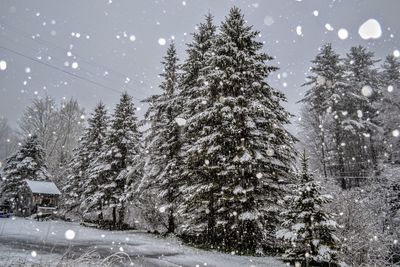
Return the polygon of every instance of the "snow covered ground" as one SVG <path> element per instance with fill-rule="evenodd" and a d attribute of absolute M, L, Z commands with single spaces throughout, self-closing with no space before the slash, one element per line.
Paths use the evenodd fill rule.
<path fill-rule="evenodd" d="M 111 254 L 122 257 L 121 263 L 115 262 L 111 265 L 127 266 L 131 265 L 136 266 L 227 266 L 231 267 L 240 266 L 259 266 L 282 267 L 286 265 L 276 259 L 269 257 L 255 257 L 239 256 L 201 250 L 181 245 L 176 239 L 162 239 L 151 234 L 135 231 L 107 231 L 84 227 L 76 223 L 57 221 L 50 221 L 38 222 L 33 220 L 21 218 L 13 218 L 5 219 L 1 218 L 0 223 L 0 266 L 9 266 L 96 266 Z M 93 265 L 85 264 L 83 260 L 72 260 L 77 258 L 82 259 L 89 257 L 88 252 L 93 252 L 92 257 L 96 255 L 100 257 Z"/>

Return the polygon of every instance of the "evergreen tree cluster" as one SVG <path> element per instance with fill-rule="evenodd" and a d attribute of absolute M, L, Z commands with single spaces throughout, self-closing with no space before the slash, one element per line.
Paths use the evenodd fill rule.
<path fill-rule="evenodd" d="M 88 120 L 88 125 L 84 134 L 79 141 L 79 145 L 74 152 L 74 157 L 69 166 L 69 174 L 63 189 L 65 193 L 64 209 L 67 211 L 75 210 L 84 216 L 95 213 L 96 217 L 87 220 L 93 220 L 101 224 L 108 224 L 115 229 L 123 226 L 124 220 L 125 208 L 124 204 L 126 197 L 129 180 L 128 175 L 132 166 L 134 166 L 139 156 L 141 146 L 140 142 L 141 138 L 141 134 L 138 129 L 137 119 L 135 113 L 135 108 L 131 97 L 125 92 L 121 97 L 120 101 L 116 106 L 114 113 L 111 119 L 107 113 L 106 107 L 101 102 L 97 105 L 92 115 Z M 112 217 L 111 222 L 105 218 L 104 212 L 111 209 Z"/>
<path fill-rule="evenodd" d="M 161 213 L 165 213 L 167 232 L 176 232 L 187 242 L 237 253 L 260 253 L 277 250 L 275 233 L 279 224 L 280 211 L 284 206 L 282 199 L 287 193 L 287 184 L 292 183 L 296 180 L 293 174 L 295 159 L 294 144 L 296 140 L 283 126 L 289 123 L 290 115 L 280 104 L 286 100 L 284 95 L 270 86 L 266 80 L 276 68 L 267 63 L 273 59 L 262 51 L 262 43 L 257 41 L 258 32 L 247 26 L 243 16 L 238 8 L 233 8 L 219 28 L 213 25 L 212 16 L 207 14 L 205 22 L 200 24 L 197 32 L 193 34 L 193 40 L 187 47 L 187 59 L 180 65 L 178 61 L 175 46 L 171 44 L 163 61 L 164 71 L 160 88 L 163 93 L 148 98 L 149 109 L 144 122 L 149 125 L 145 140 L 146 160 L 141 189 L 151 191 L 162 198 L 157 205 Z"/>
<path fill-rule="evenodd" d="M 301 102 L 305 103 L 302 114 L 302 121 L 304 141 L 309 144 L 311 153 L 326 177 L 331 176 L 340 178 L 341 185 L 344 189 L 360 185 L 360 179 L 346 179 L 346 177 L 361 178 L 370 175 L 378 170 L 380 162 L 393 162 L 398 161 L 398 130 L 399 126 L 398 115 L 398 104 L 400 100 L 398 94 L 400 63 L 398 59 L 391 55 L 387 57 L 380 69 L 376 65 L 380 60 L 375 59 L 374 53 L 361 46 L 351 48 L 344 59 L 335 52 L 329 43 L 322 47 L 314 60 L 308 78 L 308 82 L 303 85 L 308 88 L 304 97 Z"/>

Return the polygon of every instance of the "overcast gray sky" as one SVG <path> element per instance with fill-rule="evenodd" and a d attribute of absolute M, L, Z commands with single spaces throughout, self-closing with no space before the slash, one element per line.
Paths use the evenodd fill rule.
<path fill-rule="evenodd" d="M 281 69 L 269 77 L 270 84 L 287 94 L 288 102 L 284 105 L 293 113 L 298 115 L 299 107 L 297 102 L 306 89 L 299 86 L 304 82 L 306 72 L 321 45 L 326 42 L 331 42 L 336 50 L 343 55 L 353 46 L 360 44 L 366 46 L 376 53 L 377 58 L 382 58 L 400 48 L 400 29 L 399 22 L 400 0 L 366 0 L 360 1 L 342 0 L 266 0 L 262 1 L 172 0 L 83 0 L 38 0 L 32 1 L 0 0 L 0 60 L 7 63 L 6 70 L 0 70 L 0 117 L 7 117 L 13 125 L 33 98 L 49 95 L 57 99 L 74 97 L 89 111 L 100 100 L 112 108 L 118 100 L 120 91 L 127 90 L 135 99 L 137 105 L 139 100 L 158 92 L 160 61 L 171 39 L 175 39 L 181 59 L 185 56 L 185 43 L 189 42 L 196 25 L 204 20 L 204 15 L 209 11 L 213 14 L 217 25 L 227 15 L 229 8 L 235 5 L 241 8 L 249 24 L 261 32 L 260 40 L 265 42 L 264 51 L 277 58 L 272 63 Z M 359 27 L 370 18 L 378 21 L 382 30 L 382 36 L 377 39 L 363 40 L 358 33 Z M 343 40 L 338 37 L 338 31 L 341 27 L 347 30 L 348 38 Z M 26 56 L 56 67 L 58 71 L 27 58 Z M 97 84 L 82 80 L 65 72 L 71 73 Z M 160 38 L 166 39 L 166 45 L 160 44 Z M 327 23 L 334 29 L 327 30 Z"/>

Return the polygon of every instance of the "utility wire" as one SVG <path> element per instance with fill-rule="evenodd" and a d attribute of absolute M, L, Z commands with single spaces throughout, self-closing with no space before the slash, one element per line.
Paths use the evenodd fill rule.
<path fill-rule="evenodd" d="M 63 51 L 63 52 L 68 51 L 67 49 L 51 42 L 43 39 L 42 37 L 37 37 L 34 39 L 31 38 L 29 34 L 19 29 L 12 25 L 5 22 L 4 20 L 0 19 L 1 23 L 1 24 L 13 29 L 15 33 L 17 33 L 21 36 L 27 39 L 35 42 L 53 47 Z M 72 52 L 74 56 L 81 59 L 86 63 L 92 66 L 97 68 L 101 68 L 106 71 L 110 73 L 114 73 L 124 78 L 125 79 L 129 77 L 129 75 L 127 75 L 99 63 L 94 62 L 93 60 L 89 60 L 82 56 L 82 55 L 76 53 L 76 52 Z"/>
<path fill-rule="evenodd" d="M 116 92 L 121 94 L 123 92 L 114 88 L 104 85 L 92 80 L 83 77 L 73 73 L 60 68 L 34 58 L 9 48 L 0 45 L 0 48 L 7 51 L 25 58 L 40 64 L 59 71 L 65 74 L 67 74 L 76 78 L 87 82 L 111 91 Z M 140 101 L 142 100 L 132 96 L 132 98 L 136 99 L 136 100 Z"/>

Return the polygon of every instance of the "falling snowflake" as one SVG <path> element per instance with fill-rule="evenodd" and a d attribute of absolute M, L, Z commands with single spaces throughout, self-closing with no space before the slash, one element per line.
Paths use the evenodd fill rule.
<path fill-rule="evenodd" d="M 366 97 L 370 97 L 372 94 L 372 88 L 370 86 L 366 85 L 367 86 L 363 86 L 361 91 L 362 95 Z"/>
<path fill-rule="evenodd" d="M 158 41 L 159 45 L 164 46 L 166 44 L 166 40 L 163 38 L 159 38 Z"/>
<path fill-rule="evenodd" d="M 136 36 L 134 35 L 130 35 L 129 39 L 130 39 L 131 42 L 134 42 L 136 40 Z"/>
<path fill-rule="evenodd" d="M 328 22 L 326 25 L 325 23 L 325 28 L 329 31 L 333 31 L 334 29 Z"/>
<path fill-rule="evenodd" d="M 274 22 L 274 21 L 273 17 L 269 16 L 265 16 L 264 20 L 264 24 L 267 26 L 271 26 Z"/>
<path fill-rule="evenodd" d="M 163 206 L 159 208 L 159 211 L 162 213 L 164 213 L 166 210 L 167 209 Z"/>
<path fill-rule="evenodd" d="M 71 66 L 73 69 L 77 69 L 79 65 L 77 62 L 73 62 Z"/>
<path fill-rule="evenodd" d="M 268 148 L 266 152 L 267 155 L 269 156 L 273 156 L 275 153 L 273 149 L 269 148 Z"/>
<path fill-rule="evenodd" d="M 297 35 L 301 36 L 302 34 L 302 27 L 301 26 L 297 26 L 296 29 L 296 31 Z"/>
<path fill-rule="evenodd" d="M 342 28 L 340 29 L 339 29 L 338 33 L 338 37 L 342 40 L 344 40 L 348 38 L 348 34 L 349 35 L 347 30 L 343 28 Z"/>
<path fill-rule="evenodd" d="M 71 230 L 67 230 L 65 233 L 65 238 L 68 240 L 72 240 L 74 239 L 76 234 L 75 235 L 75 231 Z"/>
<path fill-rule="evenodd" d="M 0 63 L 0 70 L 4 71 L 5 69 L 6 71 L 7 66 L 7 62 L 3 60 L 1 60 Z"/>
<path fill-rule="evenodd" d="M 398 50 L 394 50 L 393 52 L 393 56 L 397 58 L 400 57 L 400 51 Z"/>
<path fill-rule="evenodd" d="M 361 25 L 358 32 L 361 37 L 362 38 L 366 40 L 371 39 L 376 39 L 381 37 L 382 33 L 382 31 L 380 25 L 378 21 L 374 19 L 369 19 Z"/>

